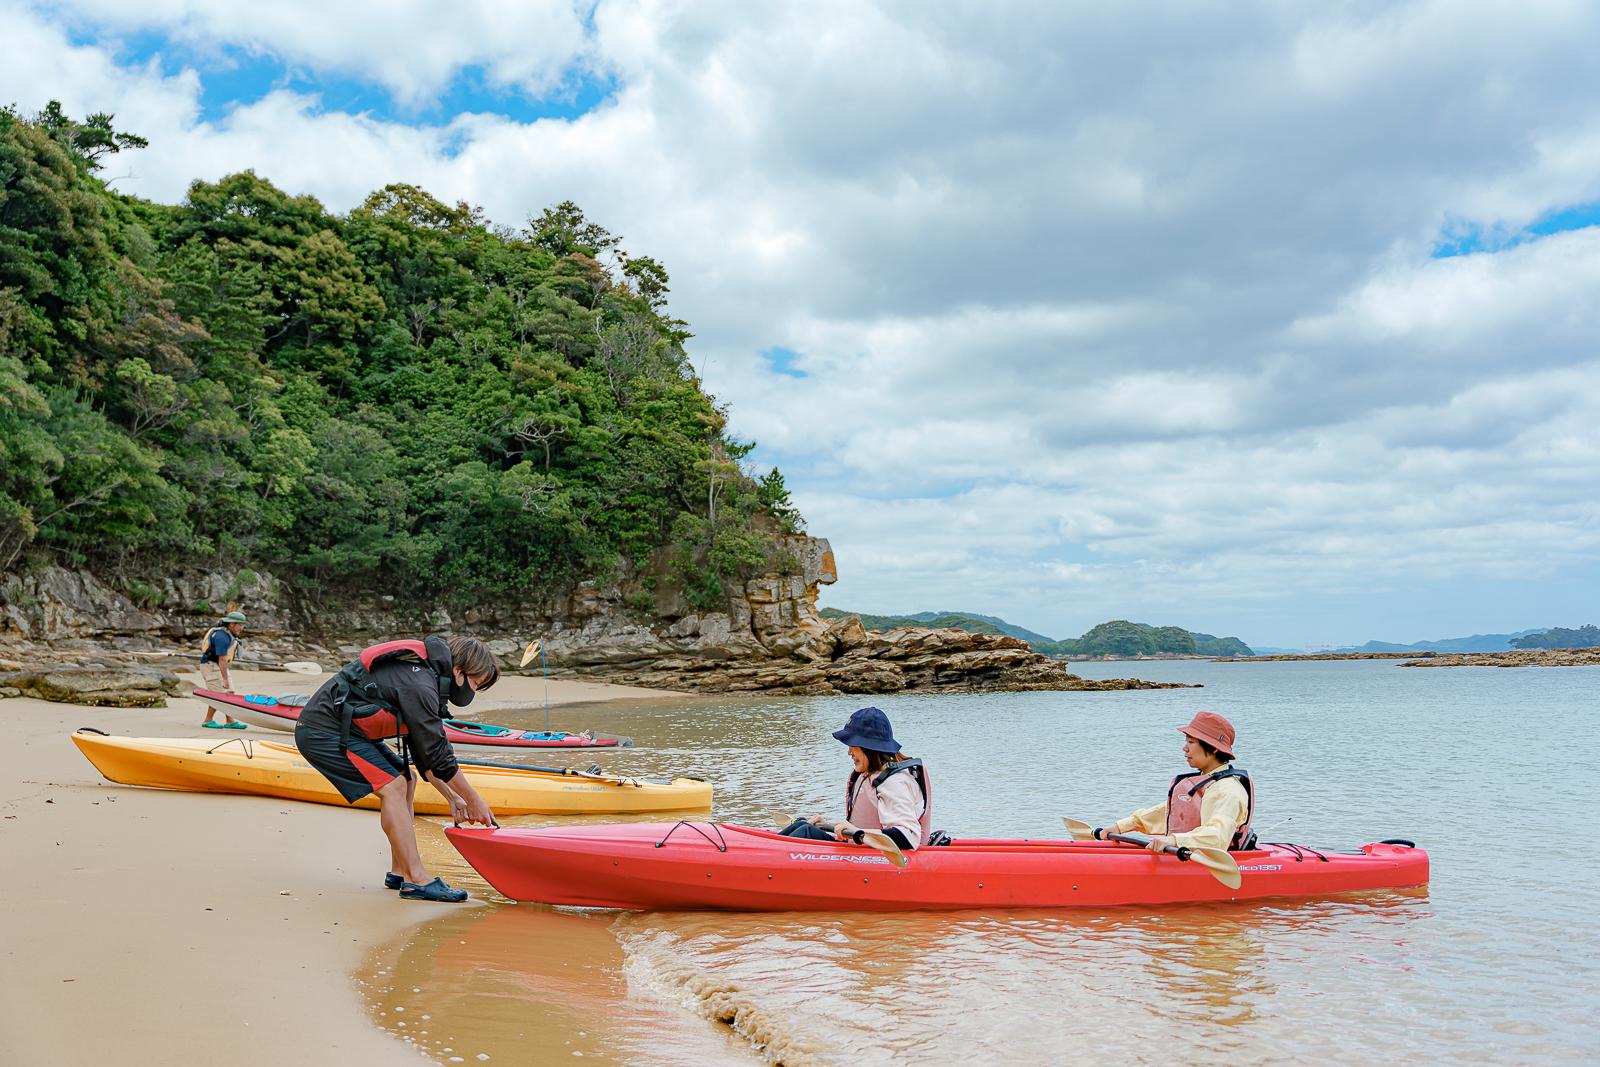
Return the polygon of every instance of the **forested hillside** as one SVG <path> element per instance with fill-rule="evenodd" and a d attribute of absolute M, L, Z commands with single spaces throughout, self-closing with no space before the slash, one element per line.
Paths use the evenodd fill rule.
<path fill-rule="evenodd" d="M 248 172 L 192 185 L 184 202 L 170 207 L 115 193 L 95 175 L 105 155 L 143 145 L 100 114 L 76 123 L 53 105 L 32 119 L 0 112 L 0 572 L 47 560 L 128 575 L 164 562 L 268 566 L 314 588 L 361 582 L 458 598 L 495 591 L 550 592 L 628 559 L 643 565 L 663 545 L 692 603 L 714 603 L 724 580 L 765 562 L 773 535 L 800 526 L 777 471 L 756 482 L 739 468 L 750 447 L 726 436 L 726 415 L 702 389 L 684 352 L 689 329 L 668 311 L 668 271 L 565 202 L 514 230 L 492 225 L 470 204 L 445 204 L 413 185 L 389 184 L 345 216 Z"/>
<path fill-rule="evenodd" d="M 1600 629 L 1591 624 L 1575 628 L 1557 627 L 1515 638 L 1510 642 L 1515 649 L 1538 649 L 1583 648 L 1600 646 Z"/>

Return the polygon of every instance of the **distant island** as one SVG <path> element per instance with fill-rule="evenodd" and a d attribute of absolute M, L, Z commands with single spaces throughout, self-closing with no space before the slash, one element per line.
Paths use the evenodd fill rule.
<path fill-rule="evenodd" d="M 1477 634 L 1469 636 L 1405 644 L 1372 640 L 1364 644 L 1317 649 L 1298 649 L 1256 646 L 1255 658 L 1356 658 L 1407 657 L 1421 654 L 1453 655 L 1557 649 L 1576 649 L 1600 647 L 1600 627 L 1589 624 L 1576 628 L 1554 627 L 1524 630 L 1511 633 Z"/>
<path fill-rule="evenodd" d="M 1098 624 L 1080 637 L 1057 640 L 991 616 L 959 611 L 931 611 L 908 615 L 877 615 L 824 607 L 820 613 L 824 618 L 837 619 L 856 615 L 867 630 L 880 632 L 909 627 L 952 628 L 980 634 L 1001 634 L 1025 640 L 1036 652 L 1059 658 L 1092 659 L 1190 658 L 1255 655 L 1251 649 L 1237 638 L 1194 632 L 1175 626 L 1155 626 L 1118 619 Z"/>

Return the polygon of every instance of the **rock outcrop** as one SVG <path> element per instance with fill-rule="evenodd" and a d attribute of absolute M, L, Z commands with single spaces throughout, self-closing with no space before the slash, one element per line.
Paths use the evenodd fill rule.
<path fill-rule="evenodd" d="M 1133 679 L 1089 680 L 1068 673 L 1064 663 L 1033 652 L 1023 640 L 1001 635 L 982 635 L 956 629 L 901 629 L 880 633 L 867 633 L 856 616 L 834 621 L 796 654 L 743 661 L 667 655 L 636 667 L 579 668 L 581 672 L 628 684 L 706 692 L 758 692 L 778 694 L 888 693 L 905 691 L 944 692 L 1185 688 L 1182 683 L 1159 683 Z"/>
<path fill-rule="evenodd" d="M 88 573 L 51 569 L 35 576 L 0 578 L 0 653 L 37 670 L 49 663 L 134 663 L 106 652 L 189 647 L 230 601 L 239 601 L 249 616 L 244 655 L 257 658 L 315 660 L 332 669 L 375 640 L 441 629 L 482 635 L 506 668 L 516 668 L 525 642 L 540 638 L 549 664 L 563 673 L 687 691 L 829 694 L 922 691 L 1145 689 L 1184 687 L 1135 679 L 1087 680 L 1068 673 L 1063 662 L 1036 654 L 1020 639 L 948 629 L 903 629 L 880 633 L 865 631 L 856 617 L 828 621 L 816 610 L 819 590 L 839 577 L 828 540 L 800 535 L 775 539 L 768 569 L 730 590 L 720 610 L 694 612 L 656 567 L 654 584 L 622 562 L 608 582 L 584 582 L 548 604 L 496 602 L 450 613 L 436 606 L 414 611 L 391 596 L 370 594 L 319 605 L 295 598 L 268 574 L 176 575 L 115 587 Z M 641 595 L 655 610 L 640 614 Z"/>
<path fill-rule="evenodd" d="M 1400 664 L 1406 667 L 1433 667 L 1478 666 L 1501 667 L 1550 666 L 1600 666 L 1600 648 L 1546 649 L 1480 653 L 1438 654 L 1425 659 L 1417 659 Z"/>
<path fill-rule="evenodd" d="M 174 675 L 154 668 L 104 667 L 64 667 L 0 674 L 0 689 L 5 695 L 92 706 L 127 707 L 166 707 L 166 695 L 179 693 L 180 680 Z"/>

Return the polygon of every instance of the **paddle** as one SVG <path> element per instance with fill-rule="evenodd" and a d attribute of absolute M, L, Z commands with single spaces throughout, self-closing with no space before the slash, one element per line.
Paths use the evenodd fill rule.
<path fill-rule="evenodd" d="M 549 733 L 550 713 L 548 686 L 548 665 L 543 653 L 541 642 L 536 639 L 527 646 L 518 668 L 524 668 L 531 662 L 535 655 L 539 656 L 544 678 L 545 731 Z"/>
<path fill-rule="evenodd" d="M 305 661 L 277 662 L 271 661 L 239 659 L 230 661 L 232 664 L 282 670 L 305 675 L 319 676 L 324 673 L 323 667 L 313 662 Z M 200 654 L 166 651 L 136 651 L 128 654 L 141 657 L 157 659 L 172 657 L 198 660 L 202 658 Z"/>
<path fill-rule="evenodd" d="M 561 768 L 500 761 L 463 759 L 457 757 L 457 764 L 464 767 L 483 767 L 530 771 L 535 772 L 580 777 L 600 781 L 612 782 L 623 785 L 642 786 L 646 784 L 661 785 L 672 785 L 672 779 L 665 778 L 620 776 L 572 768 Z"/>
<path fill-rule="evenodd" d="M 1168 846 L 1162 848 L 1163 853 L 1176 855 L 1180 861 L 1193 861 L 1206 868 L 1221 884 L 1231 889 L 1238 889 L 1243 881 L 1236 860 L 1225 850 L 1207 847 Z M 1078 820 L 1063 817 L 1063 822 L 1076 840 L 1093 840 L 1093 828 Z M 1103 832 L 1102 839 L 1148 847 L 1149 839 L 1138 835 Z"/>
<path fill-rule="evenodd" d="M 880 830 L 859 828 L 863 835 L 863 843 L 870 845 L 885 855 L 894 866 L 903 868 L 907 865 L 908 859 L 893 839 Z M 774 812 L 770 816 L 781 828 L 789 826 L 796 820 L 796 816 Z M 834 827 L 830 824 L 822 824 L 823 828 L 831 832 Z"/>

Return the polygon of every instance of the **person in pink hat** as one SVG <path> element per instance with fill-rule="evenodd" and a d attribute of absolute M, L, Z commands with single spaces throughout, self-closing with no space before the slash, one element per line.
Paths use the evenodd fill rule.
<path fill-rule="evenodd" d="M 1230 721 L 1213 711 L 1200 711 L 1179 732 L 1185 735 L 1184 756 L 1192 770 L 1174 777 L 1165 802 L 1136 812 L 1108 827 L 1094 829 L 1096 839 L 1108 832 L 1150 834 L 1149 849 L 1160 853 L 1166 846 L 1222 848 L 1236 851 L 1255 847 L 1255 835 L 1251 827 L 1254 811 L 1253 785 L 1247 772 L 1231 765 L 1237 733 Z"/>

